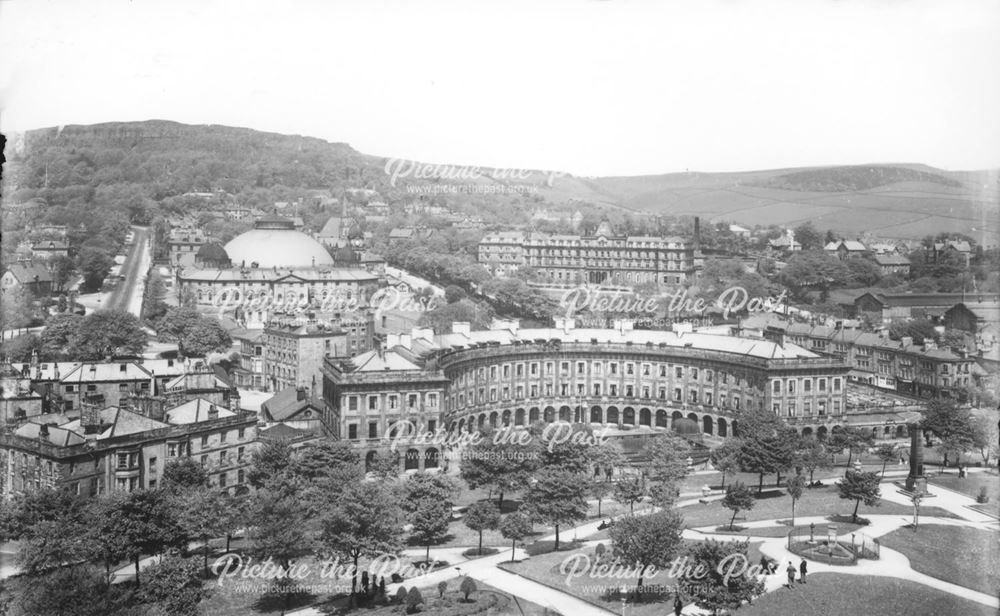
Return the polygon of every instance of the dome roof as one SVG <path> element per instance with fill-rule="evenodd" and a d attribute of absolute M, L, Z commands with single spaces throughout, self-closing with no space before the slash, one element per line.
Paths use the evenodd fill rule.
<path fill-rule="evenodd" d="M 250 265 L 255 262 L 262 268 L 304 268 L 324 266 L 332 266 L 334 262 L 327 250 L 318 242 L 308 235 L 290 228 L 263 228 L 259 226 L 234 238 L 224 247 L 233 265 Z"/>
<path fill-rule="evenodd" d="M 219 243 L 213 242 L 202 245 L 196 254 L 196 259 L 202 261 L 229 262 L 230 260 L 228 255 L 224 248 Z"/>

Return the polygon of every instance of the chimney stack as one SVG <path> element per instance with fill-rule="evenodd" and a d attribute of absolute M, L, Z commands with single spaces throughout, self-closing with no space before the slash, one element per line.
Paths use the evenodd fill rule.
<path fill-rule="evenodd" d="M 98 405 L 91 402 L 83 401 L 81 404 L 81 412 L 80 417 L 81 425 L 86 435 L 95 435 L 101 431 L 101 422 L 100 411 Z"/>
<path fill-rule="evenodd" d="M 49 424 L 40 425 L 38 439 L 44 442 L 50 442 Z"/>
<path fill-rule="evenodd" d="M 304 401 L 307 397 L 306 392 L 306 388 L 301 386 L 297 388 L 296 397 L 297 401 Z"/>
<path fill-rule="evenodd" d="M 208 412 L 208 419 L 211 420 L 218 419 L 219 415 L 218 409 L 214 404 L 210 406 Z"/>

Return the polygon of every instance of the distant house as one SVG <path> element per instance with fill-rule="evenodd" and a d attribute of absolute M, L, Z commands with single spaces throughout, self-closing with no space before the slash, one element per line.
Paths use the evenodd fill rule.
<path fill-rule="evenodd" d="M 388 239 L 390 243 L 408 241 L 414 239 L 416 236 L 415 229 L 411 228 L 395 228 L 390 231 Z"/>
<path fill-rule="evenodd" d="M 65 257 L 69 257 L 69 246 L 65 241 L 43 240 L 32 245 L 32 255 L 37 258 L 45 259 L 49 259 L 60 256 Z"/>
<path fill-rule="evenodd" d="M 972 247 L 968 241 L 950 240 L 947 241 L 934 243 L 931 251 L 928 251 L 928 261 L 937 262 L 939 256 L 945 254 L 950 251 L 956 252 L 964 258 L 966 267 L 970 265 L 972 254 Z"/>
<path fill-rule="evenodd" d="M 902 255 L 892 254 L 877 254 L 872 258 L 878 265 L 881 271 L 884 276 L 893 275 L 908 276 L 910 272 L 911 264 L 910 260 Z"/>
<path fill-rule="evenodd" d="M 951 308 L 957 304 L 968 302 L 970 298 L 968 294 L 956 293 L 899 293 L 895 294 L 883 293 L 865 293 L 857 298 L 854 302 L 856 314 L 869 313 L 875 313 L 880 315 L 883 320 L 919 318 L 940 318 Z M 997 296 L 976 296 L 977 302 L 992 301 L 997 301 Z"/>
<path fill-rule="evenodd" d="M 29 262 L 17 262 L 9 265 L 0 278 L 0 291 L 7 292 L 16 288 L 20 288 L 31 291 L 35 296 L 48 295 L 53 291 L 54 280 L 52 275 L 47 268 L 40 264 Z"/>
<path fill-rule="evenodd" d="M 750 238 L 752 234 L 751 230 L 736 224 L 729 224 L 729 231 L 733 234 L 739 237 L 746 238 Z"/>
<path fill-rule="evenodd" d="M 823 248 L 827 253 L 837 256 L 839 259 L 844 260 L 852 258 L 857 258 L 863 256 L 870 251 L 862 242 L 851 240 L 841 240 L 829 243 Z"/>
<path fill-rule="evenodd" d="M 992 300 L 984 300 L 980 301 L 970 300 L 954 305 L 945 312 L 942 318 L 943 324 L 950 329 L 956 329 L 973 333 L 977 333 L 989 327 L 996 329 L 1000 324 L 1000 301 Z"/>

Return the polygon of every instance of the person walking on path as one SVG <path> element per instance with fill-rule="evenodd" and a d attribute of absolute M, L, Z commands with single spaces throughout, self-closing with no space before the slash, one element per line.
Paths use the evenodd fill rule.
<path fill-rule="evenodd" d="M 806 583 L 807 565 L 806 561 L 803 559 L 800 564 L 799 569 L 800 574 L 799 579 L 800 583 L 804 584 Z"/>
<path fill-rule="evenodd" d="M 786 569 L 788 580 L 788 587 L 793 589 L 794 585 L 795 578 L 796 572 L 796 568 L 790 561 Z"/>
<path fill-rule="evenodd" d="M 684 606 L 680 596 L 679 590 L 675 592 L 674 611 L 675 616 L 681 616 L 682 610 Z"/>

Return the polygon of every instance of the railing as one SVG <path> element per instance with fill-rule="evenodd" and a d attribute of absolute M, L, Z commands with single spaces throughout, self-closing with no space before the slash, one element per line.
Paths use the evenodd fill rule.
<path fill-rule="evenodd" d="M 869 559 L 876 560 L 880 558 L 880 545 L 879 540 L 860 533 L 849 533 L 837 536 L 836 526 L 832 524 L 818 527 L 800 527 L 792 529 L 787 535 L 786 546 L 789 551 L 802 557 L 832 565 L 855 565 L 859 559 Z"/>

